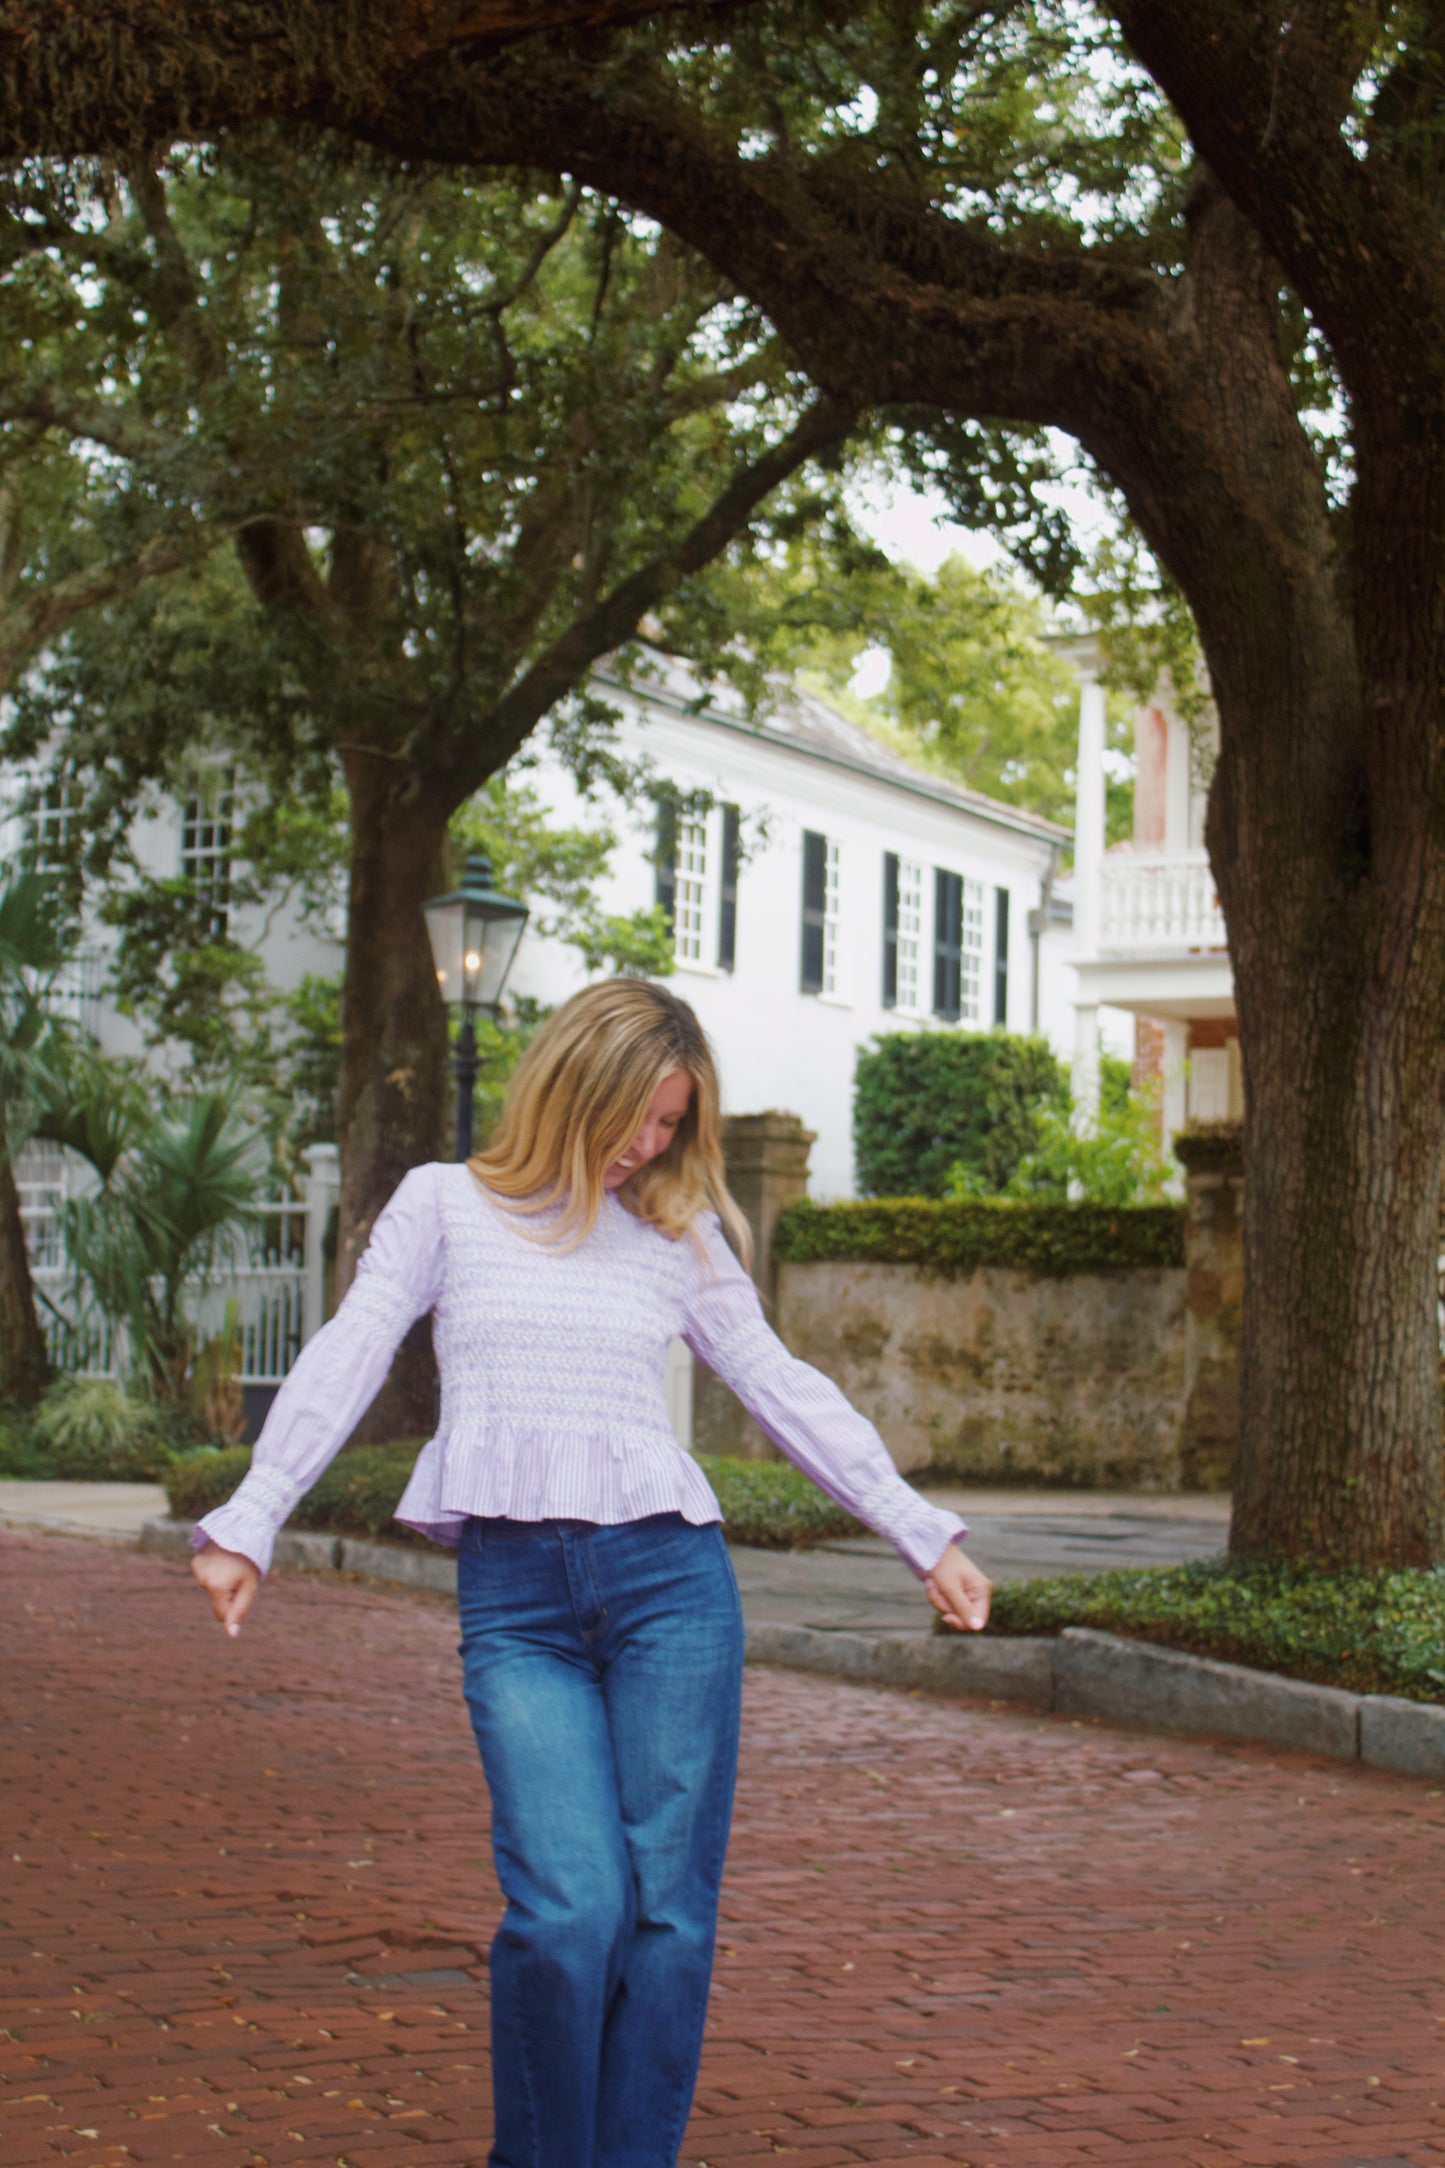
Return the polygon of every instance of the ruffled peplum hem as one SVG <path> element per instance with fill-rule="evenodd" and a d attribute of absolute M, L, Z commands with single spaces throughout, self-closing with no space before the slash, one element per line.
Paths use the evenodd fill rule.
<path fill-rule="evenodd" d="M 674 1511 L 696 1526 L 721 1521 L 721 1510 L 702 1471 L 669 1431 L 601 1426 L 577 1431 L 497 1423 L 481 1429 L 453 1429 L 437 1435 L 423 1448 L 393 1518 L 438 1543 L 458 1545 L 465 1522 L 473 1516 L 526 1520 L 579 1519 L 610 1525 Z"/>

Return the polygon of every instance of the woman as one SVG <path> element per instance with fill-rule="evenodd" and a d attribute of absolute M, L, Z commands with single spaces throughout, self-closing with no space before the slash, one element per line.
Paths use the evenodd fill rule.
<path fill-rule="evenodd" d="M 442 1390 L 439 1431 L 420 1456 L 396 1517 L 440 1541 L 457 1544 L 464 1687 L 491 1797 L 494 1856 L 507 1907 L 491 1953 L 495 2135 L 490 2168 L 673 2168 L 690 2107 L 700 2049 L 735 1771 L 743 1648 L 739 1602 L 714 1499 L 697 1463 L 673 1441 L 663 1396 L 667 1343 L 679 1334 L 734 1390 L 766 1432 L 828 1492 L 896 1545 L 951 1625 L 977 1629 L 987 1620 L 988 1583 L 957 1546 L 963 1524 L 914 1493 L 898 1476 L 876 1432 L 818 1372 L 792 1359 L 765 1323 L 756 1291 L 722 1231 L 746 1254 L 747 1231 L 724 1183 L 716 1071 L 694 1012 L 664 987 L 622 978 L 580 992 L 547 1022 L 518 1066 L 494 1144 L 465 1166 L 427 1165 L 409 1173 L 377 1221 L 345 1303 L 303 1351 L 273 1405 L 246 1478 L 231 1500 L 199 1523 L 194 1569 L 227 1633 L 237 1634 L 268 1566 L 275 1531 L 342 1444 L 380 1385 L 404 1331 L 430 1310 Z"/>

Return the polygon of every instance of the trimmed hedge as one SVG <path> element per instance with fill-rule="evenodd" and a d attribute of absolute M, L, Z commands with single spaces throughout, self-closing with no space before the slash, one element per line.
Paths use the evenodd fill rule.
<path fill-rule="evenodd" d="M 961 1163 L 990 1191 L 1004 1189 L 1022 1159 L 1037 1146 L 1039 1107 L 1067 1104 L 1067 1080 L 1058 1059 L 1043 1039 L 993 1031 L 924 1030 L 883 1034 L 858 1054 L 855 1072 L 853 1135 L 859 1189 L 868 1196 L 945 1195 L 952 1167 Z"/>
<path fill-rule="evenodd" d="M 868 1531 L 788 1461 L 751 1461 L 734 1457 L 698 1455 L 698 1462 L 713 1488 L 724 1514 L 728 1539 L 748 1546 L 798 1551 L 837 1538 L 863 1536 Z"/>
<path fill-rule="evenodd" d="M 1385 1693 L 1427 1702 L 1445 1701 L 1445 1569 L 1325 1571 L 1218 1557 L 1167 1569 L 1122 1570 L 1003 1584 L 995 1589 L 988 1631 L 1012 1635 L 1053 1635 L 1070 1626 L 1088 1627 L 1163 1644 L 1206 1656 L 1363 1693 Z"/>
<path fill-rule="evenodd" d="M 919 1265 L 944 1276 L 964 1276 L 988 1265 L 1050 1276 L 1141 1267 L 1184 1266 L 1184 1212 L 1175 1204 L 1117 1207 L 1094 1204 L 1037 1204 L 1000 1200 L 949 1202 L 915 1198 L 817 1204 L 804 1199 L 788 1206 L 780 1216 L 772 1241 L 775 1259 L 792 1262 L 841 1260 Z"/>
<path fill-rule="evenodd" d="M 796 1550 L 839 1537 L 865 1533 L 858 1524 L 791 1464 L 698 1455 L 698 1462 L 717 1494 L 731 1540 L 756 1547 Z M 422 1545 L 427 1540 L 393 1522 L 392 1515 L 413 1467 L 421 1440 L 353 1448 L 340 1454 L 293 1511 L 287 1526 L 369 1538 L 380 1537 Z M 166 1483 L 171 1512 L 176 1518 L 196 1520 L 228 1499 L 250 1466 L 249 1448 L 194 1453 L 174 1462 Z"/>
<path fill-rule="evenodd" d="M 1243 1129 L 1240 1123 L 1219 1122 L 1195 1124 L 1176 1133 L 1172 1143 L 1175 1155 L 1188 1172 L 1239 1174 L 1243 1172 Z"/>

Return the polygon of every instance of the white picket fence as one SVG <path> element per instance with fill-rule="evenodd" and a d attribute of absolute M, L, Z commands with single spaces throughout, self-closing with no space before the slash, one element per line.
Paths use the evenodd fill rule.
<path fill-rule="evenodd" d="M 324 1242 L 327 1223 L 340 1186 L 337 1148 L 325 1144 L 307 1151 L 308 1177 L 301 1196 L 286 1195 L 259 1203 L 241 1254 L 189 1297 L 188 1312 L 205 1339 L 222 1331 L 229 1303 L 235 1301 L 242 1344 L 242 1385 L 275 1385 L 284 1377 L 300 1348 L 324 1320 L 325 1286 Z M 32 1147 L 17 1172 L 31 1267 L 52 1361 L 63 1371 L 86 1375 L 118 1375 L 129 1367 L 127 1348 L 99 1314 L 84 1304 L 62 1249 L 58 1214 L 76 1177 L 64 1153 L 47 1154 Z"/>

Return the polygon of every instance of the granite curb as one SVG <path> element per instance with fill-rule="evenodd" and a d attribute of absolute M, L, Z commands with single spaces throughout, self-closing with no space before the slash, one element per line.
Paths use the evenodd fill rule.
<path fill-rule="evenodd" d="M 1380 1695 L 1360 1695 L 1085 1628 L 1066 1628 L 1058 1637 L 944 1637 L 928 1632 L 864 1633 L 766 1621 L 746 1627 L 747 1660 L 878 1685 L 1012 1702 L 1054 1713 L 1094 1717 L 1154 1731 L 1232 1737 L 1404 1774 L 1445 1779 L 1445 1706 Z M 447 1594 L 456 1588 L 453 1558 L 401 1545 L 285 1530 L 276 1540 L 274 1563 L 280 1567 L 347 1571 Z M 187 1556 L 192 1523 L 158 1520 L 145 1524 L 138 1541 L 142 1552 Z"/>

